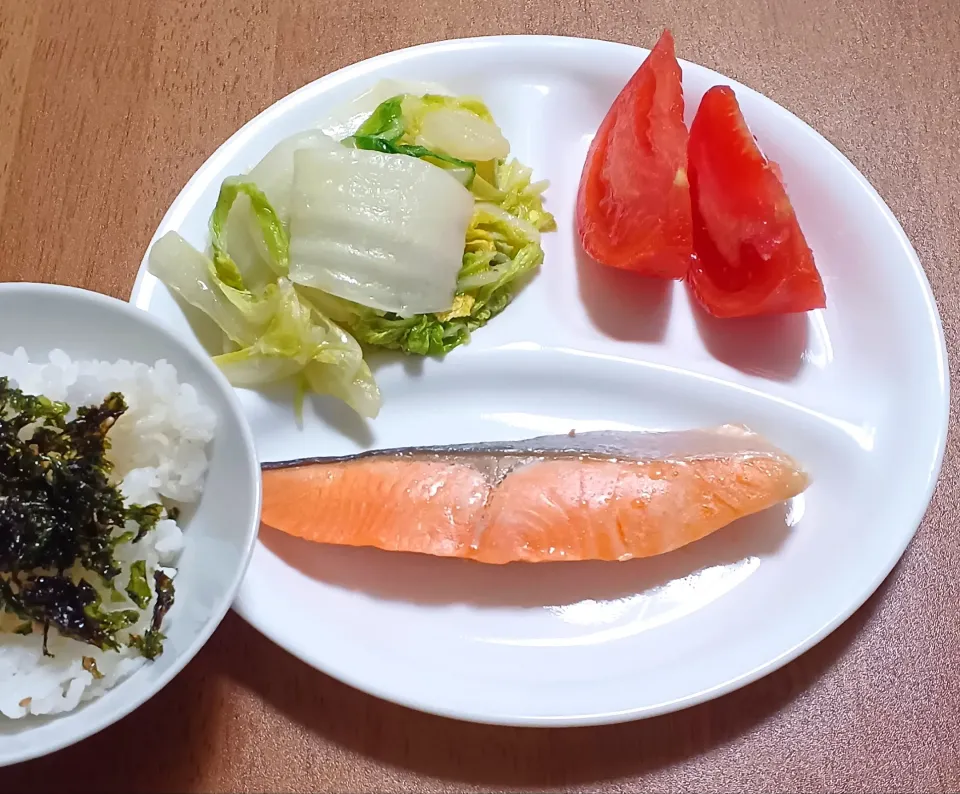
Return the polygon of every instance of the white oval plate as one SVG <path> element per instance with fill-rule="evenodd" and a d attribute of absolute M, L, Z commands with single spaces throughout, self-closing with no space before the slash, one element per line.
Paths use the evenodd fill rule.
<path fill-rule="evenodd" d="M 489 440 L 597 428 L 682 428 L 742 421 L 801 459 L 814 477 L 809 490 L 785 509 L 746 521 L 665 557 L 628 562 L 489 567 L 467 562 L 313 545 L 264 529 L 235 607 L 257 629 L 314 667 L 370 693 L 418 709 L 467 720 L 516 725 L 567 725 L 615 722 L 668 712 L 720 695 L 776 669 L 821 639 L 861 605 L 894 566 L 919 524 L 939 472 L 947 429 L 948 388 L 943 333 L 928 282 L 900 226 L 871 186 L 824 138 L 770 100 L 703 67 L 682 63 L 688 122 L 705 90 L 717 82 L 734 85 L 748 122 L 768 155 L 778 162 L 825 281 L 829 308 L 802 316 L 716 323 L 693 311 L 682 284 L 649 282 L 596 266 L 578 253 L 572 216 L 584 154 L 603 114 L 648 51 L 614 43 L 547 37 L 502 37 L 437 43 L 384 55 L 321 78 L 281 100 L 239 130 L 197 172 L 168 211 L 153 239 L 173 228 L 201 247 L 221 179 L 252 167 L 278 140 L 315 124 L 331 109 L 384 77 L 441 82 L 456 91 L 483 96 L 519 158 L 552 183 L 547 195 L 560 231 L 545 236 L 546 261 L 540 273 L 508 310 L 443 361 L 389 360 L 375 368 L 385 398 L 381 417 L 366 426 L 341 404 L 321 399 L 308 408 L 302 431 L 294 423 L 289 390 L 240 393 L 263 460 L 350 453 L 364 448 Z M 167 291 L 142 269 L 131 300 L 193 339 L 195 332 Z"/>

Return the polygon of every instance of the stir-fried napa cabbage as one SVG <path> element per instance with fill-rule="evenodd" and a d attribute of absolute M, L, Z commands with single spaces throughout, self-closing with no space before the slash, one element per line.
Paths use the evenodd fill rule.
<path fill-rule="evenodd" d="M 364 305 L 407 317 L 426 312 L 447 311 L 452 305 L 462 258 L 466 231 L 472 217 L 474 201 L 469 191 L 437 167 L 416 158 L 341 147 L 335 152 L 304 150 L 296 151 L 291 205 L 290 232 L 291 280 Z"/>
<path fill-rule="evenodd" d="M 509 146 L 484 103 L 478 99 L 436 94 L 407 93 L 386 97 L 344 143 L 362 149 L 401 154 L 422 159 L 443 169 L 469 188 L 475 199 L 474 213 L 467 231 L 454 301 L 448 310 L 406 317 L 376 309 L 368 303 L 349 302 L 328 294 L 310 296 L 317 306 L 347 328 L 363 344 L 425 355 L 445 353 L 469 340 L 470 334 L 508 306 L 519 286 L 543 261 L 540 233 L 556 229 L 554 217 L 544 209 L 542 196 L 548 182 L 533 182 L 531 169 L 514 159 L 508 159 Z M 363 99 L 379 98 L 398 85 L 376 87 Z"/>
<path fill-rule="evenodd" d="M 419 81 L 403 81 L 386 78 L 379 80 L 368 89 L 347 102 L 340 104 L 320 122 L 320 131 L 336 141 L 340 141 L 352 135 L 373 113 L 385 101 L 399 95 L 408 94 L 419 96 L 427 94 L 447 95 L 451 93 L 443 86 L 436 83 Z"/>
<path fill-rule="evenodd" d="M 509 145 L 483 102 L 430 84 L 406 84 L 383 80 L 329 117 L 320 129 L 304 131 L 279 142 L 246 176 L 225 179 L 211 219 L 210 255 L 198 251 L 173 232 L 157 240 L 149 255 L 150 270 L 174 292 L 214 320 L 224 333 L 227 351 L 214 359 L 234 385 L 247 387 L 293 377 L 304 392 L 330 393 L 344 400 L 363 416 L 376 416 L 381 400 L 360 345 L 424 355 L 447 353 L 509 305 L 520 285 L 543 261 L 540 233 L 555 229 L 554 217 L 542 207 L 546 182 L 533 182 L 531 169 L 509 157 Z"/>
<path fill-rule="evenodd" d="M 203 311 L 222 329 L 232 350 L 213 358 L 234 386 L 250 387 L 296 377 L 302 391 L 332 394 L 346 402 L 363 417 L 376 417 L 380 406 L 380 394 L 357 340 L 323 314 L 298 292 L 286 275 L 289 259 L 288 232 L 261 191 L 249 181 L 225 180 L 211 220 L 213 258 L 203 254 L 174 232 L 168 232 L 152 246 L 149 256 L 149 270 L 187 303 Z M 240 194 L 246 197 L 261 234 L 262 244 L 275 278 L 256 292 L 250 289 L 228 251 L 224 228 L 231 206 Z"/>
<path fill-rule="evenodd" d="M 244 181 L 255 186 L 265 197 L 273 212 L 286 228 L 289 224 L 294 171 L 294 154 L 299 151 L 333 151 L 341 148 L 336 141 L 317 130 L 310 130 L 293 135 L 281 141 L 244 177 Z M 226 218 L 220 220 L 222 231 L 229 240 L 229 250 L 249 288 L 258 291 L 277 276 L 260 230 L 260 224 L 247 195 L 240 193 L 233 204 L 222 202 L 217 205 L 225 212 Z"/>
<path fill-rule="evenodd" d="M 424 355 L 443 354 L 468 341 L 472 331 L 482 326 L 509 304 L 519 283 L 543 262 L 539 230 L 553 219 L 539 208 L 529 210 L 538 225 L 493 203 L 477 202 L 466 236 L 466 242 L 453 305 L 448 311 L 405 318 L 380 311 L 321 292 L 309 290 L 310 299 L 322 311 L 349 330 L 362 344 Z"/>

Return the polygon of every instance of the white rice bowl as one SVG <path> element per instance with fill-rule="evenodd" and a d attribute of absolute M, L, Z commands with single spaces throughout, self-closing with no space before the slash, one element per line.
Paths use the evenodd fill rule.
<path fill-rule="evenodd" d="M 122 360 L 111 362 L 72 359 L 59 349 L 49 354 L 49 363 L 32 362 L 21 347 L 11 355 L 0 353 L 0 374 L 24 392 L 68 403 L 72 409 L 86 405 L 99 405 L 109 392 L 122 392 L 129 408 L 107 435 L 112 445 L 108 454 L 127 504 L 163 503 L 165 507 L 189 507 L 200 499 L 209 462 L 207 446 L 213 439 L 217 421 L 214 411 L 202 404 L 194 387 L 178 381 L 177 370 L 163 359 L 151 366 Z M 17 719 L 29 715 L 51 715 L 73 710 L 84 701 L 95 699 L 147 663 L 137 650 L 106 651 L 60 635 L 51 627 L 47 648 L 53 657 L 43 655 L 43 636 L 38 630 L 26 637 L 9 632 L 20 620 L 0 614 L 0 715 Z M 166 516 L 139 543 L 119 545 L 116 555 L 123 571 L 115 581 L 121 593 L 129 579 L 131 563 L 145 559 L 153 596 L 139 623 L 119 635 L 142 634 L 151 622 L 154 602 L 153 573 L 159 566 L 175 580 L 178 559 L 186 539 L 177 522 Z M 102 678 L 97 678 L 84 667 L 84 657 L 93 659 Z M 176 618 L 177 602 L 165 618 L 161 631 Z"/>

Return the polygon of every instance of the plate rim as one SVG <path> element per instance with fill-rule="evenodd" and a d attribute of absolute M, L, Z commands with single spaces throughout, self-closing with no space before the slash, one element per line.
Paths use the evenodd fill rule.
<path fill-rule="evenodd" d="M 789 121 L 824 148 L 869 197 L 880 217 L 891 227 L 921 292 L 927 321 L 935 340 L 940 410 L 935 434 L 936 450 L 929 467 L 925 492 L 918 496 L 910 531 L 904 533 L 893 554 L 858 596 L 848 601 L 819 629 L 766 662 L 714 686 L 664 703 L 609 712 L 558 716 L 526 715 L 492 715 L 429 703 L 352 675 L 350 671 L 304 659 L 269 624 L 260 625 L 245 613 L 242 602 L 243 584 L 238 591 L 233 609 L 259 633 L 311 667 L 347 685 L 388 702 L 443 717 L 482 724 L 521 727 L 567 727 L 615 724 L 662 715 L 703 703 L 740 689 L 783 667 L 826 638 L 865 604 L 897 565 L 922 524 L 940 478 L 948 434 L 951 384 L 944 328 L 930 282 L 914 248 L 898 219 L 871 183 L 833 143 L 798 116 L 760 92 L 717 71 L 685 59 L 678 59 L 681 66 L 704 71 L 721 83 L 759 99 L 767 111 Z M 194 202 L 194 193 L 208 181 L 207 175 L 236 148 L 240 148 L 277 117 L 314 94 L 321 85 L 327 88 L 343 84 L 393 63 L 401 63 L 410 58 L 451 53 L 462 53 L 501 46 L 570 49 L 603 49 L 636 55 L 638 62 L 650 52 L 649 48 L 601 39 L 553 35 L 508 34 L 436 40 L 381 53 L 324 74 L 277 99 L 237 129 L 213 151 L 187 181 L 161 219 L 146 248 L 129 299 L 131 303 L 148 312 L 152 284 L 148 290 L 144 284 L 150 247 L 173 223 L 186 204 Z"/>

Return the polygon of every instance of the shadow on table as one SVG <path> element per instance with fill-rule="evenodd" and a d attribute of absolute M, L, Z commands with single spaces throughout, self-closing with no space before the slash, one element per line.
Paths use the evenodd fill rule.
<path fill-rule="evenodd" d="M 230 684 L 218 675 L 215 666 L 229 653 L 222 646 L 222 632 L 218 632 L 198 657 L 185 668 L 171 684 L 124 719 L 83 741 L 49 756 L 0 770 L 0 792 L 41 794 L 45 792 L 105 794 L 147 791 L 186 792 L 211 789 L 217 783 L 211 777 L 218 761 L 217 747 L 225 732 L 221 704 L 225 696 L 224 686 Z M 231 614 L 228 619 L 241 622 Z"/>
<path fill-rule="evenodd" d="M 754 729 L 815 683 L 836 662 L 872 614 L 896 572 L 853 617 L 798 661 L 746 688 L 710 703 L 662 717 L 615 726 L 568 729 L 520 729 L 474 725 L 426 715 L 375 699 L 312 670 L 263 638 L 232 612 L 204 650 L 165 691 L 111 728 L 55 755 L 4 770 L 0 791 L 125 792 L 133 790 L 210 791 L 238 772 L 227 748 L 222 745 L 234 731 L 262 734 L 272 726 L 223 724 L 240 713 L 256 713 L 256 700 L 264 700 L 268 712 L 279 712 L 322 739 L 388 766 L 457 783 L 506 788 L 592 784 L 618 778 L 637 777 L 721 746 Z M 225 698 L 251 698 L 249 707 L 240 702 L 224 707 Z M 260 748 L 273 744 L 262 735 Z"/>
<path fill-rule="evenodd" d="M 463 723 L 420 713 L 373 698 L 302 666 L 294 683 L 275 672 L 292 670 L 290 660 L 276 645 L 250 660 L 226 653 L 220 661 L 242 687 L 260 694 L 271 706 L 323 738 L 380 763 L 400 767 L 417 774 L 467 784 L 502 787 L 584 785 L 617 778 L 636 777 L 719 747 L 754 729 L 810 687 L 834 665 L 871 616 L 888 588 L 892 576 L 852 618 L 799 660 L 745 688 L 710 703 L 665 716 L 621 725 L 564 729 L 507 728 Z M 322 688 L 322 699 L 306 695 Z"/>

